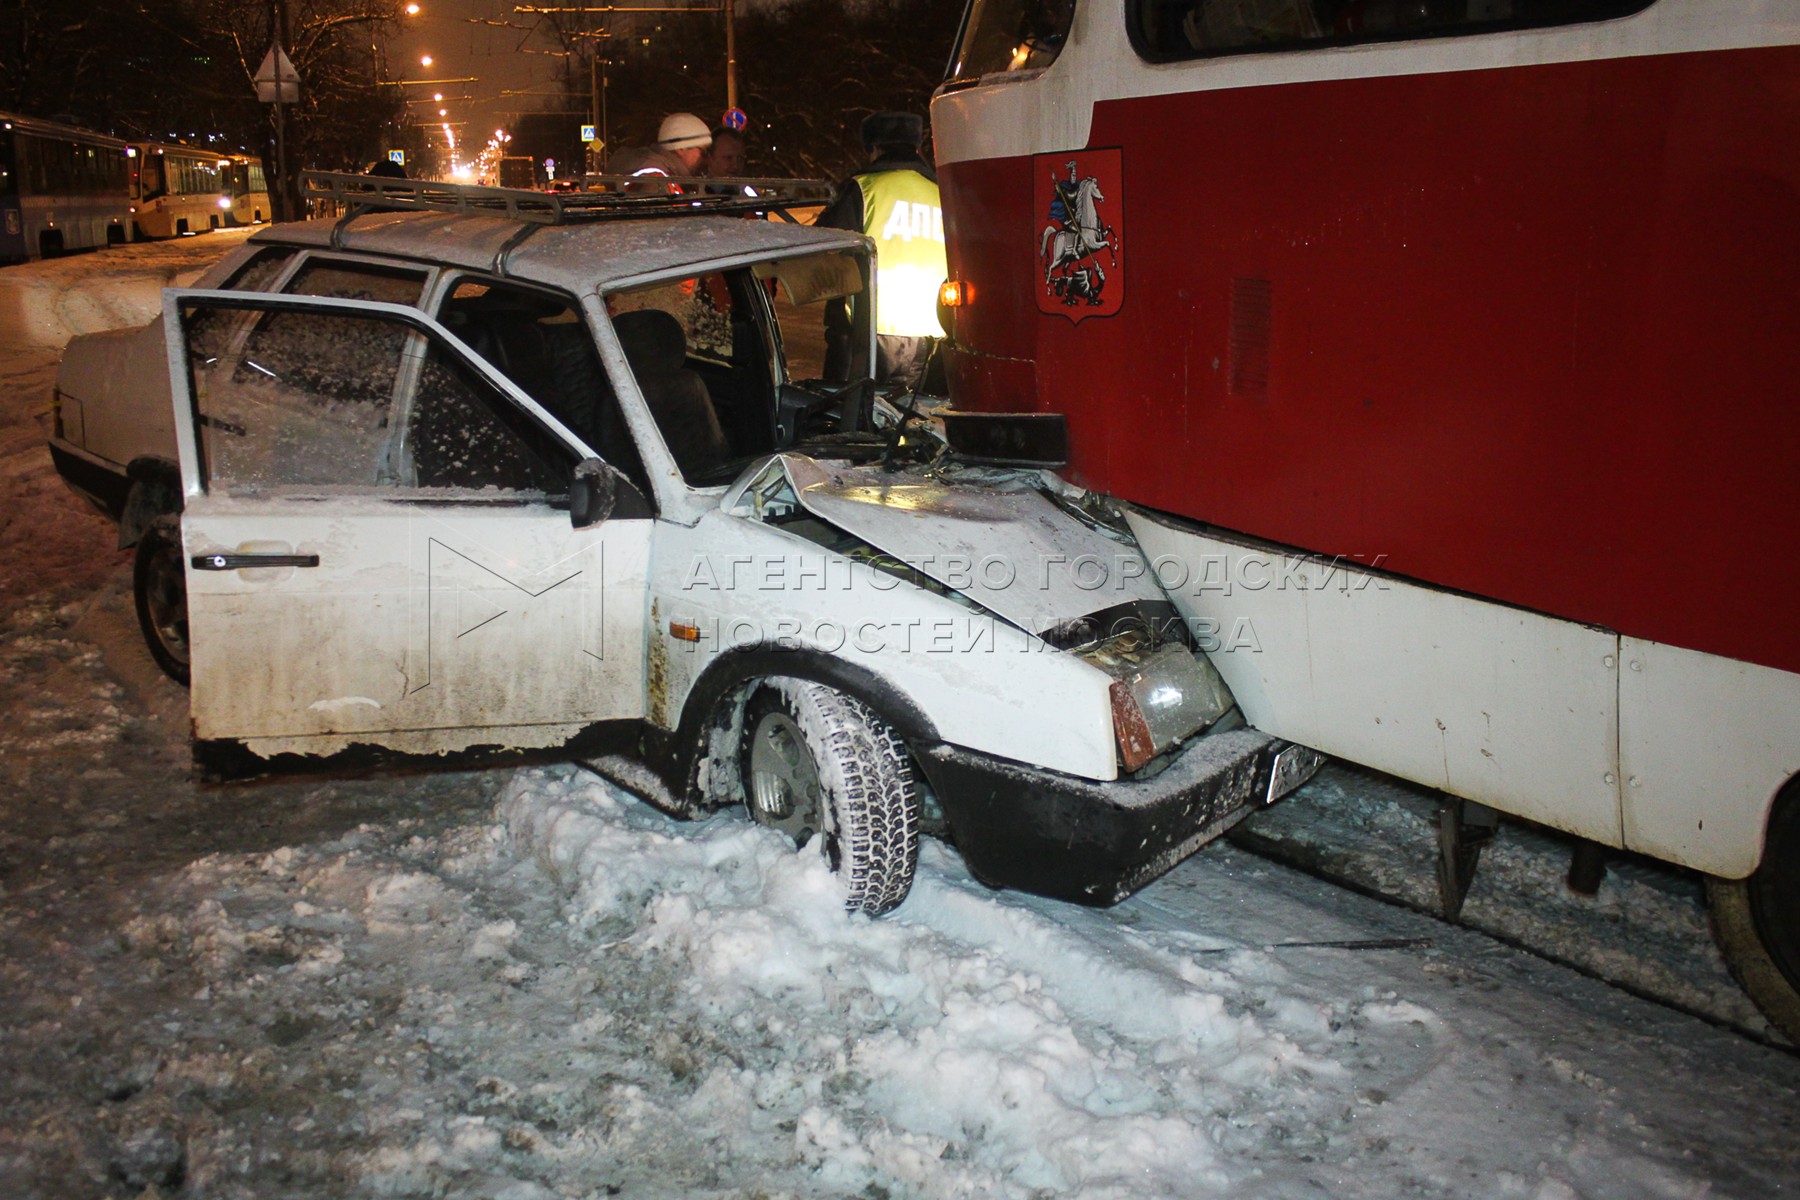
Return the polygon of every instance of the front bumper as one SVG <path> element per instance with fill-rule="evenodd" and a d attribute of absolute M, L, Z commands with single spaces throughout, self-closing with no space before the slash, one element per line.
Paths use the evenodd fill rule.
<path fill-rule="evenodd" d="M 1161 875 L 1261 805 L 1306 781 L 1323 760 L 1319 755 L 1249 728 L 1200 737 L 1153 779 L 1101 782 L 1085 780 L 947 745 L 934 746 L 916 757 L 946 816 L 954 842 L 975 876 L 986 884 L 1097 906 L 1114 904 Z M 1289 751 L 1277 772 L 1277 756 Z"/>

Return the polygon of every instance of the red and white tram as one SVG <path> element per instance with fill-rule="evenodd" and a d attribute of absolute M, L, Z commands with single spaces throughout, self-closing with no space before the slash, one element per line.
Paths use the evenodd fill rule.
<path fill-rule="evenodd" d="M 1756 998 L 1789 1033 L 1800 1037 L 1800 342 L 1800 10 L 1777 0 L 1730 5 L 1684 0 L 973 0 L 932 116 L 952 278 L 963 284 L 946 357 L 958 408 L 1065 413 L 1075 480 L 1140 505 L 1137 530 L 1193 618 L 1223 632 L 1215 661 L 1258 728 L 1529 819 L 1706 872 L 1726 945 Z"/>

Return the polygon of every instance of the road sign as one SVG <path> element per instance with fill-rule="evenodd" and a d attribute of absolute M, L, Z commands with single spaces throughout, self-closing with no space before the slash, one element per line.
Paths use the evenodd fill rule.
<path fill-rule="evenodd" d="M 582 141 L 590 143 L 598 140 L 596 126 L 591 124 L 585 124 L 580 127 L 581 130 L 580 137 Z"/>
<path fill-rule="evenodd" d="M 722 123 L 725 127 L 742 132 L 747 126 L 747 116 L 744 111 L 735 107 L 726 109 L 722 117 Z"/>
<path fill-rule="evenodd" d="M 405 166 L 405 151 L 402 149 L 394 149 L 387 152 L 388 159 L 401 166 Z"/>
<path fill-rule="evenodd" d="M 265 103 L 297 103 L 299 98 L 299 78 L 291 61 L 279 45 L 272 45 L 258 69 L 253 81 L 256 89 L 258 100 Z"/>

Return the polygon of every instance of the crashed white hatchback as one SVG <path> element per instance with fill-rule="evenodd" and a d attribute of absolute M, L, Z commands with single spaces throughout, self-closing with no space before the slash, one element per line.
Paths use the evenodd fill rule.
<path fill-rule="evenodd" d="M 678 816 L 742 802 L 753 818 L 824 847 L 857 909 L 879 914 L 905 898 L 922 829 L 948 837 L 983 881 L 1090 903 L 1113 903 L 1310 774 L 1318 757 L 1249 729 L 1117 514 L 1043 469 L 999 464 L 857 384 L 822 383 L 821 306 L 869 287 L 868 242 L 855 235 L 727 214 L 743 202 L 576 198 L 546 214 L 485 210 L 480 190 L 384 183 L 390 209 L 263 231 L 193 289 L 166 292 L 162 329 L 72 343 L 58 386 L 57 462 L 72 485 L 116 514 L 138 544 L 138 606 L 158 660 L 191 678 L 196 756 L 222 775 L 277 770 L 319 760 L 555 751 L 582 760 Z"/>

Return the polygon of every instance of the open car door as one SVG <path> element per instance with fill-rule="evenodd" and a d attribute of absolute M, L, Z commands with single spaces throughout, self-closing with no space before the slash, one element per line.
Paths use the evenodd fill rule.
<path fill-rule="evenodd" d="M 577 528 L 568 501 L 574 469 L 587 452 L 576 438 L 435 322 L 411 307 L 365 301 L 174 289 L 164 294 L 174 412 L 185 504 L 181 517 L 196 754 L 221 774 L 263 770 L 279 755 L 329 756 L 378 750 L 431 754 L 498 748 L 541 749 L 635 726 L 645 706 L 645 572 L 653 519 L 634 489 L 612 515 Z"/>

